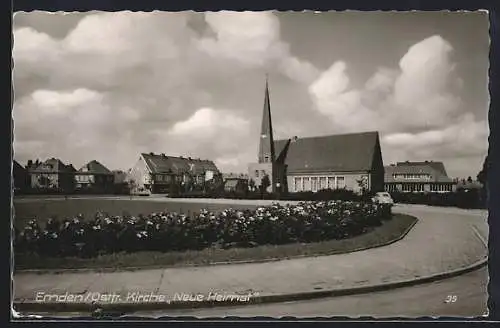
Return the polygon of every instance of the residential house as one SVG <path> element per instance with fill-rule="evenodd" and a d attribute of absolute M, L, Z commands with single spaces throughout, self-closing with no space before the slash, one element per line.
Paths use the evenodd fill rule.
<path fill-rule="evenodd" d="M 30 184 L 29 175 L 26 168 L 25 168 L 15 160 L 13 160 L 12 165 L 13 188 L 15 192 L 23 192 L 27 190 L 29 188 Z"/>
<path fill-rule="evenodd" d="M 364 191 L 382 191 L 384 184 L 384 171 L 379 136 L 378 132 L 368 132 L 300 138 L 296 137 L 286 140 L 274 140 L 272 125 L 268 85 L 266 80 L 263 116 L 261 128 L 258 158 L 258 163 L 249 163 L 249 177 L 258 186 L 262 184 L 263 179 L 267 176 L 270 181 L 269 192 L 287 192 L 316 191 L 324 189 L 347 189 L 360 193 Z"/>
<path fill-rule="evenodd" d="M 224 183 L 224 190 L 227 192 L 232 192 L 243 195 L 247 193 L 249 184 L 249 178 L 248 174 L 239 173 L 226 173 L 222 175 Z"/>
<path fill-rule="evenodd" d="M 389 165 L 385 167 L 385 175 L 384 182 L 386 191 L 391 192 L 399 191 L 400 192 L 453 192 L 456 188 L 456 182 L 448 176 L 445 168 L 443 162 L 433 161 L 414 162 L 407 161 Z"/>
<path fill-rule="evenodd" d="M 75 182 L 74 178 L 76 170 L 71 164 L 68 165 L 63 163 L 60 159 L 51 158 L 43 162 L 35 161 L 37 162 L 28 161 L 27 169 L 30 177 L 30 185 L 32 189 L 40 191 L 65 192 L 74 192 Z"/>
<path fill-rule="evenodd" d="M 213 162 L 209 160 L 196 159 L 189 157 L 184 157 L 168 156 L 164 154 L 142 153 L 134 166 L 129 172 L 128 180 L 132 183 L 135 188 L 143 187 L 154 193 L 170 193 L 172 186 L 178 186 L 187 190 L 203 186 L 204 183 L 213 179 L 221 173 Z"/>
<path fill-rule="evenodd" d="M 107 168 L 102 164 L 95 160 L 93 160 L 83 166 L 76 172 L 75 177 L 76 185 L 76 189 L 81 191 L 104 192 L 112 192 L 114 187 L 114 174 Z"/>

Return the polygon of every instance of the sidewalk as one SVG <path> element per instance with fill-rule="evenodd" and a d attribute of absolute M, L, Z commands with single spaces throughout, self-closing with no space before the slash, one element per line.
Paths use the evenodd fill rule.
<path fill-rule="evenodd" d="M 127 295 L 133 293 L 163 295 L 168 299 L 172 299 L 175 293 L 209 295 L 210 293 L 251 295 L 251 297 L 265 297 L 345 289 L 384 284 L 411 280 L 468 267 L 486 258 L 488 249 L 484 242 L 488 236 L 479 237 L 472 227 L 482 219 L 481 215 L 472 215 L 465 212 L 458 214 L 453 212 L 437 210 L 432 211 L 411 207 L 401 207 L 394 211 L 418 216 L 419 221 L 404 239 L 388 246 L 347 254 L 277 261 L 265 263 L 224 265 L 184 268 L 155 269 L 130 272 L 42 274 L 30 273 L 17 273 L 14 278 L 14 302 L 35 302 L 37 293 L 54 294 L 75 294 L 86 295 L 90 293 L 112 294 L 119 295 L 121 302 L 126 302 Z"/>

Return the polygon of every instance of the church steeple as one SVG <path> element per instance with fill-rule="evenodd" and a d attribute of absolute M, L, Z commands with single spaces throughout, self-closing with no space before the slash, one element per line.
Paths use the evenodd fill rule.
<path fill-rule="evenodd" d="M 275 163 L 275 154 L 273 132 L 271 114 L 269 94 L 268 78 L 266 73 L 266 78 L 265 91 L 263 113 L 262 119 L 260 141 L 258 159 L 258 163 Z"/>

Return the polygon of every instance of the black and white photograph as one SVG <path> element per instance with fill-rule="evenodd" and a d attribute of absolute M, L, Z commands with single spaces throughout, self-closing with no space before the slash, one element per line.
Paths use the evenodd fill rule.
<path fill-rule="evenodd" d="M 488 10 L 476 11 L 392 12 L 372 11 L 285 12 L 273 11 L 168 12 L 164 11 L 15 12 L 13 17 L 12 80 L 13 87 L 12 230 L 12 312 L 14 318 L 146 318 L 179 317 L 209 318 L 296 317 L 402 318 L 437 317 L 480 318 L 488 316 L 488 111 L 490 102 L 488 79 L 490 41 Z"/>

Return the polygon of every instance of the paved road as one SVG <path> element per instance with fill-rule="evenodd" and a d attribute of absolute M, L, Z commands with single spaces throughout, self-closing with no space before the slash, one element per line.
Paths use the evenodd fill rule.
<path fill-rule="evenodd" d="M 471 273 L 434 283 L 383 292 L 350 296 L 327 298 L 319 300 L 290 302 L 272 304 L 204 309 L 162 311 L 130 313 L 124 316 L 157 318 L 162 316 L 207 318 L 231 316 L 240 317 L 270 317 L 277 318 L 294 316 L 299 318 L 345 316 L 354 318 L 362 316 L 371 316 L 379 318 L 389 318 L 400 317 L 413 318 L 426 316 L 473 317 L 480 317 L 487 314 L 487 289 L 488 275 L 486 267 Z M 44 313 L 44 316 L 72 317 L 86 314 L 73 313 L 53 314 Z M 446 297 L 450 297 L 451 302 L 446 302 Z"/>
<path fill-rule="evenodd" d="M 342 316 L 357 317 L 362 316 L 387 317 L 410 317 L 433 316 L 468 317 L 479 317 L 487 314 L 487 289 L 488 275 L 487 268 L 483 268 L 471 273 L 434 283 L 388 291 L 360 295 L 336 297 L 310 301 L 302 301 L 250 306 L 187 310 L 177 310 L 153 312 L 139 312 L 128 314 L 151 317 L 166 316 L 190 316 L 206 318 L 211 317 L 238 316 L 243 317 L 261 316 L 274 317 L 292 316 L 301 317 L 319 317 Z M 446 297 L 450 297 L 451 302 L 446 302 Z"/>

